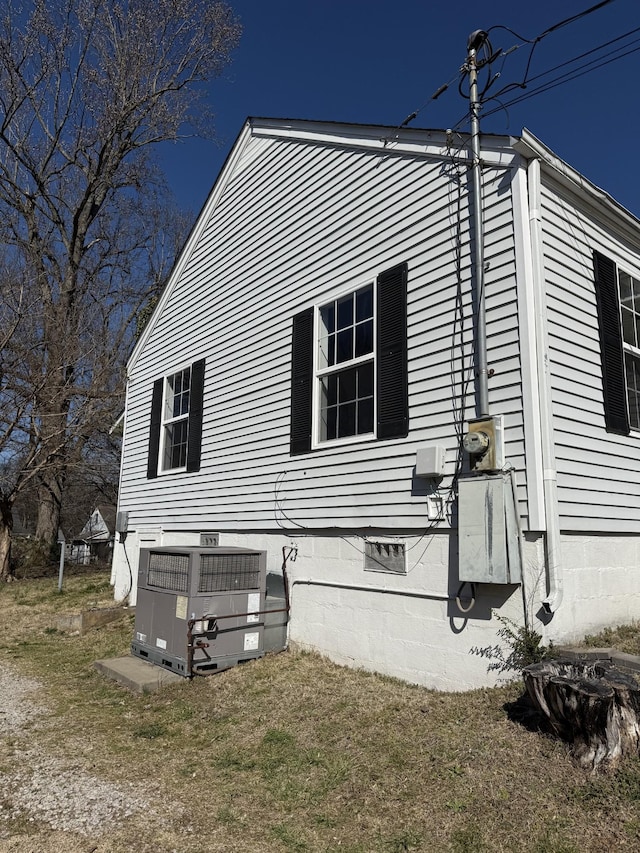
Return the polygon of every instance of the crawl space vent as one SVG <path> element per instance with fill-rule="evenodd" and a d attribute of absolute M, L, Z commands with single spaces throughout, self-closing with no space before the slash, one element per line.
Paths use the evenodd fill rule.
<path fill-rule="evenodd" d="M 374 541 L 365 541 L 365 560 L 364 565 L 365 571 L 371 571 L 388 572 L 396 574 L 406 574 L 406 551 L 404 543 L 398 543 Z"/>

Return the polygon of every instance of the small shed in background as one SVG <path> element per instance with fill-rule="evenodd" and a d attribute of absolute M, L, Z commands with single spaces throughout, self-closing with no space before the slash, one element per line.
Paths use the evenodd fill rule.
<path fill-rule="evenodd" d="M 80 532 L 67 546 L 67 560 L 79 564 L 87 564 L 98 561 L 110 561 L 112 556 L 115 533 L 115 527 L 116 507 L 111 505 L 99 505 L 92 512 L 89 518 Z"/>

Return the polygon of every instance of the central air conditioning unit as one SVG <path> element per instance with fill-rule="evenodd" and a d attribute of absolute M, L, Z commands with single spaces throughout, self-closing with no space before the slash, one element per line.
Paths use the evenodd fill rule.
<path fill-rule="evenodd" d="M 131 650 L 133 655 L 187 677 L 217 672 L 264 655 L 264 621 L 266 578 L 266 552 L 232 547 L 159 547 L 140 550 L 135 628 Z"/>

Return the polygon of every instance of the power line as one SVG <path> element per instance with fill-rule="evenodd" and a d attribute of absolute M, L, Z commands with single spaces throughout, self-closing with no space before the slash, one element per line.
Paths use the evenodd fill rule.
<path fill-rule="evenodd" d="M 610 46 L 628 37 L 640 32 L 640 27 L 638 27 L 622 35 L 608 41 L 597 47 L 583 53 L 571 59 L 557 65 L 541 73 L 530 78 L 529 83 L 533 81 L 573 63 L 581 59 L 585 58 L 602 49 Z M 628 46 L 627 44 L 617 49 Z"/>
<path fill-rule="evenodd" d="M 634 53 L 640 50 L 640 45 L 622 53 L 608 58 L 602 57 L 600 62 L 595 60 L 589 63 L 537 87 L 530 91 L 525 92 L 509 101 L 482 114 L 486 117 L 492 115 L 501 110 L 518 104 L 528 99 L 551 90 L 565 83 L 570 82 L 591 72 L 597 70 Z M 494 100 L 498 95 L 487 100 L 489 101 Z"/>
<path fill-rule="evenodd" d="M 487 103 L 514 89 L 524 89 L 532 80 L 537 80 L 578 61 L 640 31 L 640 27 L 629 32 L 530 78 L 528 76 L 536 46 L 548 35 L 566 26 L 570 25 L 615 2 L 615 0 L 602 0 L 593 6 L 560 21 L 548 27 L 533 39 L 523 37 L 507 26 L 495 25 L 488 30 L 485 45 L 485 58 L 479 62 L 478 67 L 486 67 L 490 73 L 491 66 L 497 59 L 502 58 L 504 63 L 508 55 L 527 44 L 532 45 L 522 82 L 509 84 L 484 101 L 483 97 L 500 76 L 500 72 L 492 76 L 489 72 L 489 78 L 481 93 L 482 102 Z M 595 60 L 544 84 L 484 114 L 488 116 L 502 109 L 549 90 L 618 59 L 635 51 L 627 52 L 589 68 L 589 67 L 600 60 Z M 407 116 L 395 129 L 395 135 L 386 141 L 394 141 L 399 131 L 415 119 L 431 103 L 436 100 L 457 80 L 460 93 L 464 97 L 461 87 L 467 68 L 465 63 L 450 80 L 439 87 L 425 103 Z M 524 43 L 494 54 L 488 39 L 488 34 L 499 29 L 507 31 Z M 468 113 L 455 124 L 453 129 L 457 129 L 467 119 Z"/>
<path fill-rule="evenodd" d="M 549 75 L 556 71 L 578 62 L 640 32 L 640 27 L 608 41 L 534 76 L 519 83 L 510 83 L 488 98 L 485 103 L 497 98 L 514 89 L 525 89 L 529 83 Z M 601 61 L 612 55 L 614 59 L 628 55 L 629 51 L 617 57 L 614 54 L 635 44 L 639 40 L 638 39 L 619 46 L 615 50 L 593 59 L 581 66 L 556 78 L 551 83 L 567 78 L 568 80 L 573 79 L 578 72 L 591 66 L 598 67 L 602 64 L 608 64 Z"/>
<path fill-rule="evenodd" d="M 498 100 L 501 96 L 515 89 L 525 90 L 531 82 L 547 77 L 555 72 L 573 65 L 640 32 L 640 28 L 634 29 L 536 75 L 529 77 L 534 51 L 537 45 L 549 34 L 578 21 L 608 5 L 615 0 L 603 0 L 585 10 L 548 27 L 533 39 L 527 39 L 506 26 L 498 25 L 490 28 L 487 33 L 500 29 L 506 30 L 531 47 L 522 81 L 508 84 L 487 98 L 483 97 L 500 76 L 499 72 L 491 77 L 491 65 L 499 58 L 506 60 L 507 56 L 525 45 L 515 45 L 508 50 L 495 53 L 489 48 L 489 58 L 484 62 L 489 68 L 489 79 L 481 94 L 483 104 Z M 537 95 L 548 91 L 631 54 L 640 48 L 632 47 L 637 43 L 638 39 L 619 46 L 614 50 L 592 59 L 508 101 L 484 113 L 486 117 Z M 455 126 L 459 126 L 468 118 L 467 113 Z"/>

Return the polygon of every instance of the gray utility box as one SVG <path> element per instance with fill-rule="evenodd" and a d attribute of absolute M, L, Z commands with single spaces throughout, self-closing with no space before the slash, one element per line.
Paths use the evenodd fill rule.
<path fill-rule="evenodd" d="M 510 473 L 500 473 L 493 475 L 478 475 L 459 479 L 458 484 L 459 581 L 463 582 L 503 584 L 516 584 L 521 582 L 521 567 L 520 535 L 515 498 Z"/>
<path fill-rule="evenodd" d="M 266 578 L 266 552 L 232 547 L 163 547 L 140 550 L 135 628 L 134 637 L 131 647 L 132 654 L 184 676 L 216 672 L 264 655 L 264 621 Z"/>

